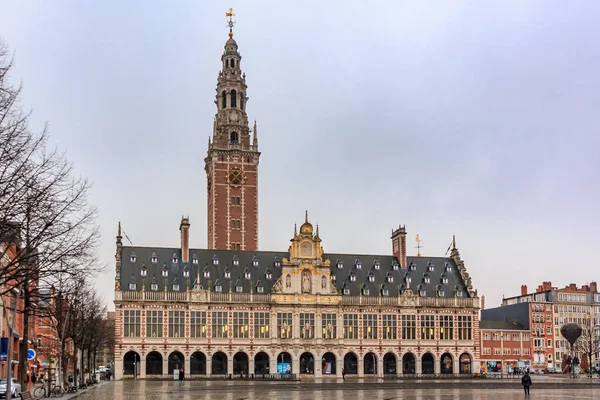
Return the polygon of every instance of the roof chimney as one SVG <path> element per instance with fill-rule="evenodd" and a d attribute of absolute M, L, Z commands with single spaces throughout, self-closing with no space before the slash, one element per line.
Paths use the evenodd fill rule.
<path fill-rule="evenodd" d="M 597 284 L 594 280 L 593 282 L 590 282 L 590 291 L 596 293 L 598 291 L 597 288 Z"/>
<path fill-rule="evenodd" d="M 181 240 L 181 253 L 182 261 L 186 264 L 189 260 L 189 227 L 190 229 L 189 217 L 183 217 L 182 215 L 182 219 L 180 224 Z"/>
<path fill-rule="evenodd" d="M 521 296 L 527 295 L 528 292 L 527 285 L 522 285 L 521 288 Z"/>
<path fill-rule="evenodd" d="M 485 308 L 485 295 L 482 295 L 481 298 L 481 310 L 484 310 Z"/>
<path fill-rule="evenodd" d="M 397 258 L 399 263 L 403 267 L 407 267 L 406 252 L 406 233 L 405 226 L 399 226 L 398 230 L 393 231 L 391 236 L 393 249 L 393 256 Z"/>

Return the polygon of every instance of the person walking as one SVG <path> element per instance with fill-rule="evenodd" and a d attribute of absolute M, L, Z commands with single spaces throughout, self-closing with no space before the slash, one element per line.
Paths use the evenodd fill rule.
<path fill-rule="evenodd" d="M 180 370 L 179 368 L 179 385 L 181 388 L 184 378 L 184 371 L 182 367 Z"/>
<path fill-rule="evenodd" d="M 345 375 L 346 373 L 344 368 L 342 368 L 342 376 L 344 382 L 345 380 Z"/>
<path fill-rule="evenodd" d="M 530 394 L 530 387 L 532 383 L 531 377 L 530 376 L 528 372 L 526 371 L 521 380 L 524 390 L 525 394 L 528 395 Z"/>

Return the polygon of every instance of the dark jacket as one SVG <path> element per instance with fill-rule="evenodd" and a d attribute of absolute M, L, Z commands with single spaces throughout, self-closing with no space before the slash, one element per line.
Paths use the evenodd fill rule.
<path fill-rule="evenodd" d="M 525 386 L 530 386 L 532 383 L 530 376 L 527 374 L 522 377 L 522 385 Z"/>

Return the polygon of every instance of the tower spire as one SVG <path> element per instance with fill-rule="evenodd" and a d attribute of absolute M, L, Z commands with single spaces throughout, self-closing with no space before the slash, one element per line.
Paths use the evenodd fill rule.
<path fill-rule="evenodd" d="M 226 11 L 226 17 L 230 18 L 229 19 L 226 26 L 229 27 L 229 37 L 232 38 L 233 36 L 233 28 L 236 22 L 236 21 L 233 20 L 233 17 L 237 15 L 233 13 L 233 9 L 231 7 L 227 13 Z"/>
<path fill-rule="evenodd" d="M 294 227 L 294 237 L 298 236 L 297 235 L 297 225 L 295 222 Z"/>
<path fill-rule="evenodd" d="M 456 244 L 455 235 L 453 235 L 452 244 L 452 250 L 455 250 L 456 248 Z"/>
<path fill-rule="evenodd" d="M 254 121 L 253 132 L 253 146 L 254 150 L 257 150 L 258 146 L 257 131 L 257 127 L 256 120 Z"/>
<path fill-rule="evenodd" d="M 308 214 L 306 209 L 305 212 L 305 223 L 308 223 Z"/>

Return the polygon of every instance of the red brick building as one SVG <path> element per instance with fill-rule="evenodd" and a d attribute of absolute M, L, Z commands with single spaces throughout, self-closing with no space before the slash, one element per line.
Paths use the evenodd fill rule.
<path fill-rule="evenodd" d="M 517 322 L 499 321 L 480 321 L 481 353 L 481 361 L 480 372 L 491 374 L 496 373 L 501 373 L 510 374 L 517 368 L 530 368 L 532 359 L 531 352 L 531 337 L 530 330 Z"/>

